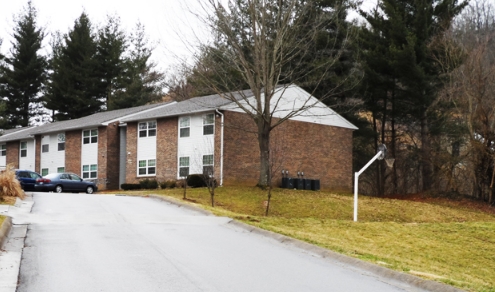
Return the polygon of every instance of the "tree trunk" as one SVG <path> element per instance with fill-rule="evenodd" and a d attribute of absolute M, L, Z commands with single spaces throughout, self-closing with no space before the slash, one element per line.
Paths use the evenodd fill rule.
<path fill-rule="evenodd" d="M 432 167 L 430 161 L 430 143 L 428 133 L 427 119 L 425 110 L 422 115 L 420 123 L 421 127 L 421 142 L 422 146 L 421 150 L 422 178 L 422 191 L 428 191 L 431 189 L 432 179 Z"/>
<path fill-rule="evenodd" d="M 263 119 L 261 117 L 258 123 L 258 138 L 260 153 L 260 171 L 258 185 L 259 187 L 264 189 L 269 185 L 270 181 L 269 182 L 270 174 L 270 140 L 270 124 Z"/>

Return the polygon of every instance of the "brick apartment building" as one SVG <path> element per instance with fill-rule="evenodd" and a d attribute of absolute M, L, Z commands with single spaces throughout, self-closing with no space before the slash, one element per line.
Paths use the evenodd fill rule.
<path fill-rule="evenodd" d="M 214 171 L 215 176 L 222 185 L 256 185 L 259 173 L 259 151 L 254 121 L 234 103 L 218 95 L 211 95 L 178 102 L 170 102 L 99 113 L 79 119 L 57 122 L 40 126 L 9 130 L 0 137 L 0 166 L 10 164 L 17 168 L 33 170 L 43 175 L 52 172 L 73 172 L 86 179 L 95 179 L 100 189 L 118 189 L 122 183 L 135 183 L 142 179 L 175 180 L 187 174 L 202 173 L 206 167 Z M 306 177 L 320 179 L 322 188 L 349 192 L 352 187 L 352 132 L 357 128 L 339 115 L 297 86 L 291 85 L 278 92 L 278 111 L 274 116 L 281 117 L 288 111 L 305 103 L 314 105 L 273 129 L 271 140 L 271 151 L 276 184 L 280 184 L 281 170 L 288 170 L 290 176 L 303 171 Z M 249 98 L 249 91 L 244 91 L 243 96 Z"/>

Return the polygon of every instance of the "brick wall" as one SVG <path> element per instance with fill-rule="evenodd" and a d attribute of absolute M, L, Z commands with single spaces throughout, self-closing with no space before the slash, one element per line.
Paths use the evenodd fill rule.
<path fill-rule="evenodd" d="M 321 188 L 339 191 L 352 191 L 352 130 L 342 128 L 295 121 L 286 121 L 272 132 L 271 141 L 273 164 L 274 184 L 280 186 L 282 168 L 289 171 L 289 176 L 295 177 L 298 171 L 304 172 L 306 178 L 320 179 Z M 225 130 L 224 169 L 224 185 L 236 184 L 253 185 L 257 183 L 259 175 L 259 149 L 257 141 L 255 124 L 246 114 L 232 112 L 225 112 Z"/>
<path fill-rule="evenodd" d="M 35 144 L 35 172 L 37 172 L 41 174 L 40 164 L 41 156 L 41 144 L 42 136 L 40 135 L 36 135 L 35 138 L 36 143 Z"/>
<path fill-rule="evenodd" d="M 107 183 L 107 189 L 119 189 L 119 175 L 120 167 L 119 169 L 120 153 L 120 143 L 119 130 L 118 123 L 114 123 L 107 126 L 106 128 L 107 140 L 107 152 L 105 157 L 107 158 L 107 163 L 106 176 L 108 180 Z"/>
<path fill-rule="evenodd" d="M 111 189 L 119 189 L 119 155 L 120 149 L 119 130 L 117 122 L 104 127 L 98 127 L 98 187 L 100 190 Z"/>
<path fill-rule="evenodd" d="M 6 145 L 6 163 L 7 165 L 11 164 L 14 168 L 19 168 L 19 154 L 20 142 L 18 141 L 14 141 L 12 142 L 7 142 Z"/>
<path fill-rule="evenodd" d="M 81 174 L 81 156 L 82 134 L 82 130 L 75 130 L 73 131 L 69 131 L 65 132 L 66 137 L 65 148 L 65 172 L 72 172 L 77 174 Z"/>
<path fill-rule="evenodd" d="M 127 153 L 126 172 L 126 183 L 138 183 L 136 172 L 137 172 L 137 122 L 127 122 L 126 149 Z"/>
<path fill-rule="evenodd" d="M 171 118 L 159 119 L 157 122 L 157 135 L 156 139 L 157 145 L 157 152 L 156 156 L 157 160 L 157 170 L 156 179 L 161 182 L 167 180 L 176 180 L 177 174 L 177 167 L 178 163 L 177 159 L 178 127 L 178 121 L 176 117 Z"/>

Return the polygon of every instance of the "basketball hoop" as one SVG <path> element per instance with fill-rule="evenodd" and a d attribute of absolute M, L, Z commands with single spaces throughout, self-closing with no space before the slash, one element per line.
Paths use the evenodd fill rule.
<path fill-rule="evenodd" d="M 395 160 L 394 158 L 386 158 L 385 161 L 388 167 L 391 168 L 392 168 Z"/>

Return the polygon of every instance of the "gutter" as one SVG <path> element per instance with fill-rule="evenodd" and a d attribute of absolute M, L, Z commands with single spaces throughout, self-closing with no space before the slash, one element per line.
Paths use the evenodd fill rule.
<path fill-rule="evenodd" d="M 215 109 L 215 112 L 218 113 L 221 117 L 221 135 L 220 140 L 221 138 L 220 144 L 221 142 L 220 149 L 220 186 L 223 186 L 223 159 L 224 141 L 224 114 L 223 114 L 217 109 Z"/>

